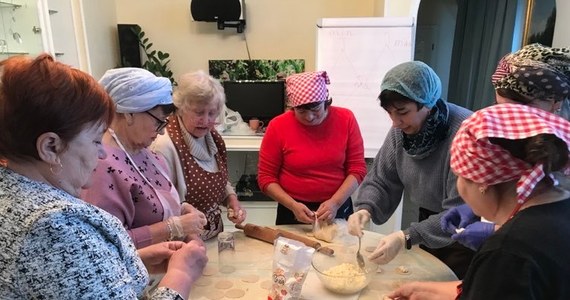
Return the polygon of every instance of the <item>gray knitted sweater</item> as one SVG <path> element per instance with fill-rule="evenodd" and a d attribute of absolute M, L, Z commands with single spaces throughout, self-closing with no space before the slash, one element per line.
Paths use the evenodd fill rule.
<path fill-rule="evenodd" d="M 449 149 L 454 136 L 461 124 L 472 112 L 466 109 L 451 103 L 447 103 L 449 110 L 449 130 L 447 138 L 435 146 L 438 148 L 426 157 L 422 158 L 413 157 L 407 154 L 402 145 L 402 133 L 400 129 L 391 128 L 374 161 L 373 165 L 360 186 L 357 199 L 353 200 L 356 211 L 362 209 L 369 211 L 375 224 L 382 224 L 388 220 L 400 203 L 403 193 L 420 207 L 438 213 L 419 223 L 412 223 L 409 228 L 403 231 L 410 234 L 412 244 L 423 244 L 431 248 L 441 248 L 452 243 L 450 235 L 442 231 L 440 224 L 440 218 L 447 209 L 462 204 L 463 200 L 459 196 L 456 186 L 456 177 L 451 170 Z"/>

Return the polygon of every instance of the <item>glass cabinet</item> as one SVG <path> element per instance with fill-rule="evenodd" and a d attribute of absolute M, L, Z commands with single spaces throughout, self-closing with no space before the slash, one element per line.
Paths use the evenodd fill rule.
<path fill-rule="evenodd" d="M 0 20 L 1 24 L 0 35 L 0 60 L 12 55 L 29 54 L 36 55 L 44 51 L 42 40 L 38 5 L 38 1 L 34 0 L 2 0 L 0 3 Z"/>

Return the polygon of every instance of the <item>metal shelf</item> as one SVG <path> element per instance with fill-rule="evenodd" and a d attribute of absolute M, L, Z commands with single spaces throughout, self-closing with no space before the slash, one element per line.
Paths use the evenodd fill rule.
<path fill-rule="evenodd" d="M 7 51 L 9 52 L 0 52 L 0 55 L 27 55 L 30 53 L 26 52 L 11 52 Z"/>
<path fill-rule="evenodd" d="M 18 8 L 22 7 L 22 5 L 4 1 L 0 1 L 0 8 Z"/>

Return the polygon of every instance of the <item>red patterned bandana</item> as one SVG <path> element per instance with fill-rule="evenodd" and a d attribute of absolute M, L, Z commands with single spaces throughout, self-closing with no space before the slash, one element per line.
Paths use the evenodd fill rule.
<path fill-rule="evenodd" d="M 329 77 L 325 71 L 318 71 L 316 72 L 308 72 L 292 75 L 286 78 L 286 83 L 287 95 L 291 106 L 294 107 L 310 103 L 328 100 L 329 94 L 326 85 L 330 83 Z"/>
<path fill-rule="evenodd" d="M 570 123 L 564 119 L 540 109 L 518 104 L 499 104 L 479 110 L 463 122 L 462 126 L 457 132 L 451 147 L 451 168 L 457 175 L 477 183 L 487 185 L 492 185 L 517 179 L 517 200 L 518 204 L 513 214 L 519 210 L 535 187 L 545 176 L 542 164 L 533 165 L 516 158 L 503 148 L 490 142 L 489 138 L 501 138 L 514 140 L 527 138 L 542 134 L 552 134 L 563 140 L 570 148 Z M 562 171 L 568 171 L 568 166 Z"/>

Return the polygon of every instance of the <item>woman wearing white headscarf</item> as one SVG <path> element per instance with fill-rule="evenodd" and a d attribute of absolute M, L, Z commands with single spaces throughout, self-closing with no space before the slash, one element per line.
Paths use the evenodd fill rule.
<path fill-rule="evenodd" d="M 93 177 L 92 187 L 84 192 L 83 199 L 104 209 L 118 218 L 126 228 L 137 248 L 143 247 L 167 240 L 181 240 L 199 234 L 206 222 L 204 215 L 187 203 L 181 207 L 179 195 L 167 175 L 165 159 L 147 149 L 157 136 L 164 133 L 164 129 L 168 122 L 166 118 L 176 110 L 172 100 L 172 86 L 167 78 L 157 77 L 144 69 L 136 68 L 120 68 L 107 71 L 99 81 L 110 95 L 116 106 L 116 114 L 111 125 L 103 137 L 103 147 L 108 154 L 105 160 L 100 160 Z"/>
<path fill-rule="evenodd" d="M 371 217 L 375 224 L 381 224 L 387 221 L 400 203 L 403 194 L 419 207 L 419 222 L 411 224 L 409 228 L 391 234 L 382 239 L 370 257 L 372 261 L 382 264 L 390 262 L 403 248 L 410 249 L 412 245 L 421 244 L 428 251 L 448 265 L 459 278 L 463 276 L 474 252 L 452 240 L 449 233 L 442 231 L 439 219 L 446 210 L 463 203 L 456 189 L 456 178 L 449 166 L 449 147 L 454 136 L 462 121 L 473 112 L 441 99 L 441 81 L 434 71 L 426 64 L 418 61 L 413 61 L 398 65 L 387 72 L 381 85 L 380 104 L 388 113 L 393 124 L 370 170 L 361 184 L 358 196 L 354 202 L 355 212 L 348 220 L 350 233 L 354 235 L 362 235 L 362 229 Z"/>

